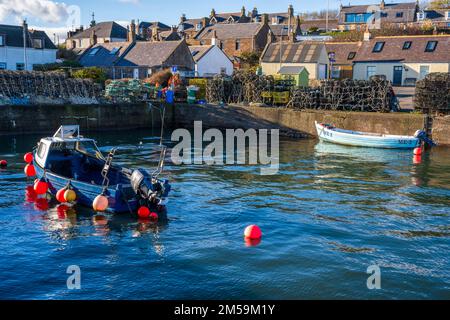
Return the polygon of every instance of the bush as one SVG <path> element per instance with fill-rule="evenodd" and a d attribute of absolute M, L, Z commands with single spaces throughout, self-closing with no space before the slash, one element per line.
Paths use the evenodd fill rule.
<path fill-rule="evenodd" d="M 106 74 L 101 68 L 95 67 L 88 67 L 90 68 L 85 68 L 77 70 L 78 71 L 73 72 L 72 77 L 75 78 L 88 79 L 92 79 L 94 82 L 102 84 L 106 81 Z"/>
<path fill-rule="evenodd" d="M 76 61 L 67 60 L 60 63 L 54 63 L 44 64 L 34 65 L 33 68 L 34 71 L 60 71 L 65 68 L 79 68 L 82 66 Z"/>

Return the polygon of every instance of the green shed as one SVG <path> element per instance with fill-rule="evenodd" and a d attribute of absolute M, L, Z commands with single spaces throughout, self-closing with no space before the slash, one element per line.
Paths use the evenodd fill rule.
<path fill-rule="evenodd" d="M 305 67 L 299 66 L 282 66 L 278 72 L 278 74 L 281 78 L 286 79 L 294 79 L 295 81 L 296 86 L 300 86 L 307 87 L 309 84 L 309 73 Z"/>

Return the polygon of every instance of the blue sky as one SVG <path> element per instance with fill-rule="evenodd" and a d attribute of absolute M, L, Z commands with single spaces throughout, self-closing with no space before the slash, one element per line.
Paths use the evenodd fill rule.
<path fill-rule="evenodd" d="M 133 19 L 138 19 L 148 21 L 160 21 L 169 25 L 177 24 L 180 16 L 183 12 L 189 17 L 200 17 L 209 15 L 211 8 L 215 8 L 216 12 L 239 12 L 243 4 L 248 11 L 256 6 L 260 12 L 285 12 L 289 4 L 293 5 L 296 13 L 319 10 L 327 8 L 327 0 L 305 0 L 301 1 L 285 0 L 234 0 L 222 1 L 200 0 L 172 0 L 168 1 L 160 0 L 66 0 L 62 1 L 40 0 L 27 0 L 27 5 L 21 0 L 0 0 L 0 23 L 17 24 L 25 16 L 30 26 L 44 29 L 50 33 L 55 32 L 62 35 L 71 24 L 67 18 L 67 10 L 74 10 L 70 5 L 77 5 L 80 9 L 81 24 L 88 25 L 91 18 L 91 13 L 95 12 L 96 21 L 114 20 L 124 23 Z M 350 4 L 378 3 L 378 0 L 352 0 Z M 338 8 L 341 2 L 337 0 L 329 0 L 330 8 Z M 410 2 L 415 0 L 398 0 L 394 2 Z M 349 0 L 343 0 L 342 4 L 348 4 Z M 388 0 L 387 3 L 393 2 Z"/>

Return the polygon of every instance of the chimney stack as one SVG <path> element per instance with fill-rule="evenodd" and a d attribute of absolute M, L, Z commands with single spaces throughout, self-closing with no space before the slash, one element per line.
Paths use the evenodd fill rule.
<path fill-rule="evenodd" d="M 385 1 L 383 0 L 381 0 L 380 7 L 381 10 L 384 10 L 385 8 Z"/>
<path fill-rule="evenodd" d="M 129 29 L 128 36 L 127 38 L 128 42 L 135 42 L 136 40 L 136 26 L 134 18 L 131 22 Z"/>
<path fill-rule="evenodd" d="M 94 30 L 92 30 L 90 36 L 90 45 L 93 46 L 97 44 L 97 37 Z"/>
<path fill-rule="evenodd" d="M 269 15 L 265 13 L 265 14 L 262 15 L 262 23 L 266 25 L 270 24 L 269 23 Z"/>
<path fill-rule="evenodd" d="M 204 29 L 207 25 L 208 27 L 209 22 L 209 18 L 205 17 L 203 17 L 202 20 L 202 26 Z"/>
<path fill-rule="evenodd" d="M 364 33 L 364 38 L 363 36 L 364 41 L 370 41 L 372 37 L 372 36 L 369 30 L 369 26 L 367 25 L 366 24 L 366 29 Z"/>
<path fill-rule="evenodd" d="M 256 18 L 258 15 L 258 11 L 256 7 L 254 7 L 252 11 L 251 16 L 252 18 Z"/>
<path fill-rule="evenodd" d="M 241 17 L 244 17 L 246 14 L 246 10 L 244 5 L 241 9 Z"/>
<path fill-rule="evenodd" d="M 294 17 L 294 9 L 292 4 L 290 4 L 288 8 L 288 17 Z"/>
<path fill-rule="evenodd" d="M 186 13 L 185 15 L 184 12 L 180 18 L 180 23 L 184 23 L 187 19 L 186 18 Z"/>
<path fill-rule="evenodd" d="M 211 11 L 210 15 L 210 19 L 211 18 L 216 16 L 216 14 L 214 7 Z"/>
<path fill-rule="evenodd" d="M 217 45 L 217 34 L 215 28 L 212 32 L 211 45 Z"/>

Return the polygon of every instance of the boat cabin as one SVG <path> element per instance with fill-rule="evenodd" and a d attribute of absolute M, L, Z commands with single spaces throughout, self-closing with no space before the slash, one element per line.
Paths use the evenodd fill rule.
<path fill-rule="evenodd" d="M 98 185 L 102 185 L 103 179 L 101 173 L 105 165 L 105 158 L 97 146 L 95 140 L 82 137 L 79 133 L 79 126 L 75 125 L 69 126 L 61 126 L 53 137 L 42 138 L 39 143 L 35 155 L 35 162 L 41 169 L 54 174 L 65 178 Z M 111 185 L 122 183 L 128 183 L 122 173 L 122 168 L 118 167 L 111 167 L 109 171 L 108 176 Z"/>

